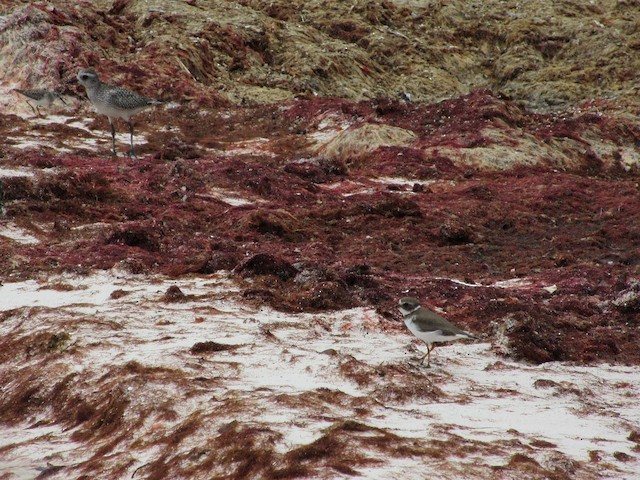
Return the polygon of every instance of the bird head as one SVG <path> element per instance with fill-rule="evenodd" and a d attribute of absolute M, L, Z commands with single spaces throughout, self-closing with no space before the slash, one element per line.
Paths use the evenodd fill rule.
<path fill-rule="evenodd" d="M 400 311 L 401 311 L 403 315 L 407 315 L 415 311 L 420 308 L 419 301 L 412 297 L 402 298 L 399 302 L 398 307 Z"/>
<path fill-rule="evenodd" d="M 92 69 L 82 69 L 78 72 L 77 77 L 78 82 L 82 84 L 83 86 L 87 87 L 98 84 L 100 80 L 97 73 Z"/>

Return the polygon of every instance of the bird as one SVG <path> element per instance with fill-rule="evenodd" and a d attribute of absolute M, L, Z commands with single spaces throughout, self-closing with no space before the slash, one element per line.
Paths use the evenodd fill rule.
<path fill-rule="evenodd" d="M 116 118 L 121 118 L 125 120 L 129 126 L 130 136 L 130 143 L 129 158 L 136 158 L 134 149 L 133 136 L 133 126 L 131 120 L 132 116 L 150 107 L 162 104 L 163 102 L 146 97 L 130 90 L 124 88 L 103 83 L 94 69 L 80 69 L 76 77 L 77 81 L 84 86 L 88 97 L 98 113 L 106 115 L 110 121 L 112 140 L 112 156 L 116 158 L 115 137 L 115 129 L 114 122 Z"/>
<path fill-rule="evenodd" d="M 27 98 L 27 103 L 37 116 L 41 116 L 39 109 L 40 106 L 46 107 L 50 107 L 57 98 L 66 105 L 67 103 L 59 93 L 44 89 L 35 89 L 27 90 L 15 89 L 15 91 Z M 35 109 L 29 100 L 33 101 L 36 105 Z"/>
<path fill-rule="evenodd" d="M 427 361 L 426 367 L 430 369 L 430 354 L 434 347 L 436 342 L 451 341 L 461 339 L 478 339 L 480 338 L 460 329 L 441 316 L 421 306 L 416 298 L 410 297 L 400 299 L 398 307 L 402 314 L 407 327 L 415 336 L 424 341 L 427 345 L 427 353 L 420 359 L 423 364 L 426 357 Z"/>

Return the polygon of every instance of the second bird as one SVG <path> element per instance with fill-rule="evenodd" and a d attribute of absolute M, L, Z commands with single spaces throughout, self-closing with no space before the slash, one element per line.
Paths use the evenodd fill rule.
<path fill-rule="evenodd" d="M 413 334 L 427 344 L 427 353 L 422 357 L 421 362 L 427 359 L 427 367 L 430 367 L 430 354 L 434 347 L 436 342 L 451 341 L 461 339 L 479 339 L 479 338 L 457 327 L 441 316 L 423 307 L 421 307 L 417 299 L 410 297 L 400 299 L 398 307 L 402 314 L 406 325 Z"/>
<path fill-rule="evenodd" d="M 81 69 L 77 75 L 77 79 L 85 88 L 89 99 L 94 106 L 97 112 L 106 115 L 109 119 L 112 137 L 112 155 L 116 158 L 115 139 L 115 129 L 114 122 L 116 118 L 122 118 L 127 122 L 130 132 L 130 146 L 129 157 L 135 157 L 133 138 L 133 126 L 131 120 L 132 116 L 152 106 L 161 104 L 162 102 L 148 98 L 135 92 L 116 86 L 106 84 L 101 81 L 97 73 L 92 69 Z"/>
<path fill-rule="evenodd" d="M 39 117 L 41 116 L 39 108 L 41 106 L 50 107 L 57 98 L 66 105 L 66 103 L 62 96 L 57 92 L 44 89 L 23 90 L 17 89 L 15 91 L 28 98 L 27 103 L 31 108 Z M 34 108 L 29 101 L 30 100 L 36 104 L 36 108 Z"/>

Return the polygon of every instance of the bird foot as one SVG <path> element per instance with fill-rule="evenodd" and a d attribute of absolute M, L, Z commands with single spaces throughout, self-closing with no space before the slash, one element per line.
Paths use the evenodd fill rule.
<path fill-rule="evenodd" d="M 430 365 L 430 361 L 429 363 L 425 363 L 425 358 L 423 357 L 417 358 L 419 357 L 413 357 L 410 361 L 410 363 L 413 363 L 415 361 L 414 365 L 415 365 L 426 368 L 431 368 Z"/>
<path fill-rule="evenodd" d="M 419 363 L 419 365 L 425 368 L 431 368 L 430 363 L 430 362 L 425 363 L 424 359 L 421 359 Z"/>

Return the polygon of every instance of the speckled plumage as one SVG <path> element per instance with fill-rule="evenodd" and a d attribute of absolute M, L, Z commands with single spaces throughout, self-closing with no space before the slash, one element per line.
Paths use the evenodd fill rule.
<path fill-rule="evenodd" d="M 133 127 L 130 119 L 134 115 L 152 106 L 157 105 L 162 103 L 121 87 L 106 84 L 102 82 L 96 72 L 92 69 L 81 69 L 77 75 L 77 79 L 85 88 L 89 99 L 94 106 L 97 112 L 105 115 L 109 118 L 112 134 L 112 154 L 116 157 L 115 142 L 115 134 L 114 119 L 121 118 L 128 122 L 131 138 L 129 157 L 135 157 L 133 139 Z"/>

